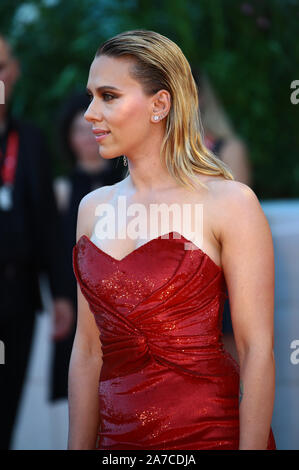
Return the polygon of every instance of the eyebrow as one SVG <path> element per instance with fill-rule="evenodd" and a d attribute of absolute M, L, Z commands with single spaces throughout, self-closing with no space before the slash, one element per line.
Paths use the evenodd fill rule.
<path fill-rule="evenodd" d="M 105 85 L 106 86 L 97 87 L 96 90 L 97 92 L 101 92 L 108 89 L 110 90 L 119 91 L 120 93 L 120 89 L 117 89 L 119 88 L 113 86 Z M 87 86 L 86 91 L 87 93 L 91 93 L 91 92 Z"/>

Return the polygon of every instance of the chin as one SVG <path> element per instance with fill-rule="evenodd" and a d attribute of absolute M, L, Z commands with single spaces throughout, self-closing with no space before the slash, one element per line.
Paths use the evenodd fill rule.
<path fill-rule="evenodd" d="M 118 153 L 106 151 L 107 150 L 103 149 L 99 151 L 100 156 L 104 159 L 109 160 L 116 158 L 122 155 L 122 153 Z"/>

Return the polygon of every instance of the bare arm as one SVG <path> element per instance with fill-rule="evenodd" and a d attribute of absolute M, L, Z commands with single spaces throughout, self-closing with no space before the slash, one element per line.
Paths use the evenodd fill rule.
<path fill-rule="evenodd" d="M 274 401 L 275 377 L 275 365 L 273 348 L 274 285 L 274 255 L 272 238 L 269 225 L 255 193 L 246 185 L 236 182 L 229 182 L 228 196 L 224 198 L 226 203 L 222 210 L 222 231 L 221 235 L 222 249 L 222 261 L 229 294 L 233 329 L 240 363 L 240 436 L 239 449 L 266 449 L 270 430 Z"/>
<path fill-rule="evenodd" d="M 79 284 L 77 282 L 78 309 L 76 333 L 73 345 L 69 369 L 68 389 L 69 411 L 69 427 L 68 450 L 89 449 L 95 449 L 100 412 L 99 408 L 98 391 L 99 378 L 102 365 L 102 354 L 98 328 L 97 327 L 93 315 L 90 311 L 88 303 L 81 291 Z M 89 235 L 86 220 L 86 215 L 90 210 L 87 200 L 83 198 L 80 204 L 78 212 L 77 231 L 77 242 L 83 233 Z"/>

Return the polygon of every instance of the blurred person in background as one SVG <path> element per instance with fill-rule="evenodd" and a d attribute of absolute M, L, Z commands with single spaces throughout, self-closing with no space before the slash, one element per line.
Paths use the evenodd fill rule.
<path fill-rule="evenodd" d="M 215 92 L 214 91 L 207 74 L 194 67 L 192 69 L 193 76 L 198 87 L 199 105 L 201 116 L 201 120 L 203 128 L 205 145 L 225 163 L 229 166 L 236 180 L 249 186 L 252 186 L 252 170 L 247 148 L 245 144 L 237 135 Z M 224 305 L 223 316 L 223 340 L 225 347 L 232 355 L 237 362 L 238 356 L 235 344 L 230 312 L 229 299 L 227 298 Z"/>
<path fill-rule="evenodd" d="M 89 97 L 85 92 L 74 92 L 67 98 L 62 107 L 59 120 L 59 134 L 58 138 L 61 144 L 63 154 L 68 160 L 71 166 L 69 174 L 65 177 L 57 177 L 53 183 L 62 224 L 66 247 L 66 254 L 68 270 L 67 282 L 69 286 L 69 290 L 72 294 L 72 300 L 75 313 L 77 310 L 77 286 L 72 266 L 72 249 L 76 242 L 76 228 L 78 207 L 81 200 L 86 194 L 99 187 L 114 184 L 122 179 L 127 171 L 127 165 L 125 168 L 122 157 L 110 161 L 101 157 L 99 153 L 99 147 L 94 138 L 90 124 L 84 118 L 84 114 L 89 105 Z M 53 351 L 51 369 L 51 400 L 67 399 L 68 367 L 75 333 L 76 325 L 76 320 L 67 336 L 63 339 L 55 341 Z"/>
<path fill-rule="evenodd" d="M 48 277 L 53 303 L 54 324 L 53 337 L 63 337 L 70 325 L 74 315 L 69 294 L 64 283 L 66 265 L 64 261 L 62 240 L 56 203 L 53 190 L 51 175 L 51 163 L 42 133 L 39 129 L 30 123 L 12 115 L 10 104 L 15 84 L 20 75 L 20 64 L 14 55 L 6 38 L 0 34 L 0 79 L 3 83 L 5 91 L 5 103 L 0 105 L 0 338 L 5 346 L 5 363 L 0 366 L 0 449 L 7 449 L 11 448 L 11 440 L 30 354 L 36 312 L 42 310 L 42 303 L 39 282 L 39 274 L 45 273 Z"/>
<path fill-rule="evenodd" d="M 246 144 L 240 138 L 235 131 L 228 117 L 223 108 L 219 99 L 214 91 L 207 74 L 198 70 L 193 68 L 193 75 L 198 87 L 199 97 L 199 104 L 201 115 L 201 119 L 204 131 L 205 141 L 205 145 L 211 150 L 225 163 L 231 168 L 236 180 L 250 186 L 252 185 L 252 171 L 251 164 Z"/>

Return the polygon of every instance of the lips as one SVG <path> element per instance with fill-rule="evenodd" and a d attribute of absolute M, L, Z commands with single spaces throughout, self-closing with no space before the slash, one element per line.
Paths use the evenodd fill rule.
<path fill-rule="evenodd" d="M 93 128 L 92 131 L 95 136 L 96 141 L 99 142 L 103 140 L 104 138 L 110 134 L 110 131 L 105 130 L 101 129 Z"/>
<path fill-rule="evenodd" d="M 106 135 L 110 133 L 111 132 L 106 130 L 100 129 L 94 128 L 96 129 L 92 129 L 92 133 L 93 131 L 94 135 L 98 136 L 101 135 Z"/>

